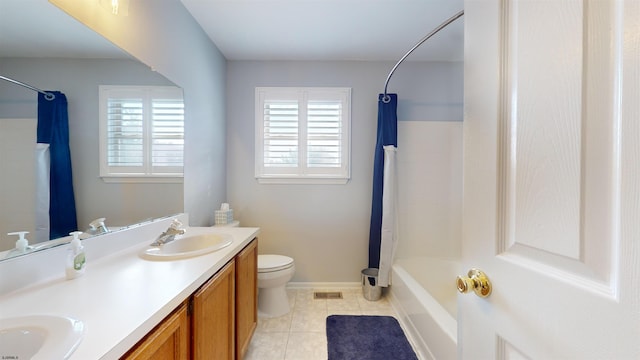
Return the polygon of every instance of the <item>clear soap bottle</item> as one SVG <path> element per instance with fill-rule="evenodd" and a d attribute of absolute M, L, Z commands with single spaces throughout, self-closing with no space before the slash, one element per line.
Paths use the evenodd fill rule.
<path fill-rule="evenodd" d="M 12 232 L 7 234 L 10 235 L 18 235 L 19 237 L 15 244 L 15 248 L 10 251 L 7 255 L 7 257 L 13 256 L 14 255 L 23 254 L 33 249 L 33 247 L 28 245 L 28 240 L 24 236 L 30 232 L 24 231 L 20 231 L 18 232 Z"/>
<path fill-rule="evenodd" d="M 69 247 L 66 261 L 66 279 L 73 279 L 83 275 L 85 271 L 86 259 L 83 245 L 81 243 L 79 236 L 83 232 L 77 231 L 70 233 L 73 237 Z"/>

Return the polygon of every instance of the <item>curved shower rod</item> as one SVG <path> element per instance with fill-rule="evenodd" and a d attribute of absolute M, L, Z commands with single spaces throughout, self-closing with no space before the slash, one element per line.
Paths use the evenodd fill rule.
<path fill-rule="evenodd" d="M 16 84 L 35 91 L 44 95 L 45 99 L 50 101 L 54 99 L 55 99 L 55 95 L 52 93 L 44 91 L 27 84 L 7 77 L 0 75 L 0 79 L 3 80 Z"/>
<path fill-rule="evenodd" d="M 390 97 L 387 94 L 387 89 L 390 79 L 397 68 L 410 54 L 427 40 L 444 28 L 454 21 L 459 18 L 464 14 L 464 10 L 460 11 L 448 19 L 437 27 L 424 37 L 415 45 L 397 62 L 388 75 L 385 82 L 384 91 L 384 95 L 382 99 L 383 102 L 387 103 L 390 101 Z"/>

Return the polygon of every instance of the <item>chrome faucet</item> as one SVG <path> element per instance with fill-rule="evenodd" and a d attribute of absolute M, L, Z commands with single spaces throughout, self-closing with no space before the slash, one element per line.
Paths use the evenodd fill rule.
<path fill-rule="evenodd" d="M 161 246 L 174 240 L 176 235 L 183 235 L 186 231 L 183 227 L 182 229 L 183 224 L 175 218 L 169 228 L 160 235 L 150 246 Z"/>
<path fill-rule="evenodd" d="M 89 229 L 86 232 L 87 234 L 94 235 L 102 234 L 110 232 L 105 224 L 105 218 L 94 219 L 89 225 Z"/>

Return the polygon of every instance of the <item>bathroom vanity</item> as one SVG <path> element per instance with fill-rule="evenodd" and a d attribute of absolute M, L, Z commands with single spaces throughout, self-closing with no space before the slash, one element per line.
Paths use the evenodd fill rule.
<path fill-rule="evenodd" d="M 159 324 L 125 355 L 122 359 L 155 359 L 159 358 L 198 359 L 242 359 L 247 349 L 257 323 L 257 239 L 254 239 L 239 253 L 186 300 L 170 315 Z"/>
<path fill-rule="evenodd" d="M 81 321 L 84 325 L 83 339 L 68 359 L 131 359 L 162 358 L 160 354 L 168 350 L 173 358 L 234 359 L 243 357 L 257 323 L 257 242 L 258 228 L 187 228 L 187 235 L 190 230 L 226 234 L 234 239 L 230 245 L 213 252 L 188 258 L 154 262 L 140 256 L 159 233 L 165 230 L 172 219 L 167 219 L 129 230 L 84 240 L 87 257 L 86 274 L 70 281 L 64 278 L 64 255 L 66 246 L 49 250 L 46 260 L 37 254 L 0 263 L 0 271 L 4 274 L 26 272 L 20 278 L 27 283 L 21 287 L 5 283 L 0 284 L 0 318 L 37 314 L 49 314 L 67 316 Z M 50 274 L 33 279 L 34 274 Z"/>

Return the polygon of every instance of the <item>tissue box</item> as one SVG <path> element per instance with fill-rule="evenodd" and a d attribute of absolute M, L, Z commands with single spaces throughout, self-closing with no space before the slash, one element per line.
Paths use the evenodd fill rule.
<path fill-rule="evenodd" d="M 223 225 L 228 224 L 233 222 L 233 211 L 234 210 L 231 209 L 227 210 L 216 210 L 215 213 L 215 225 Z"/>

